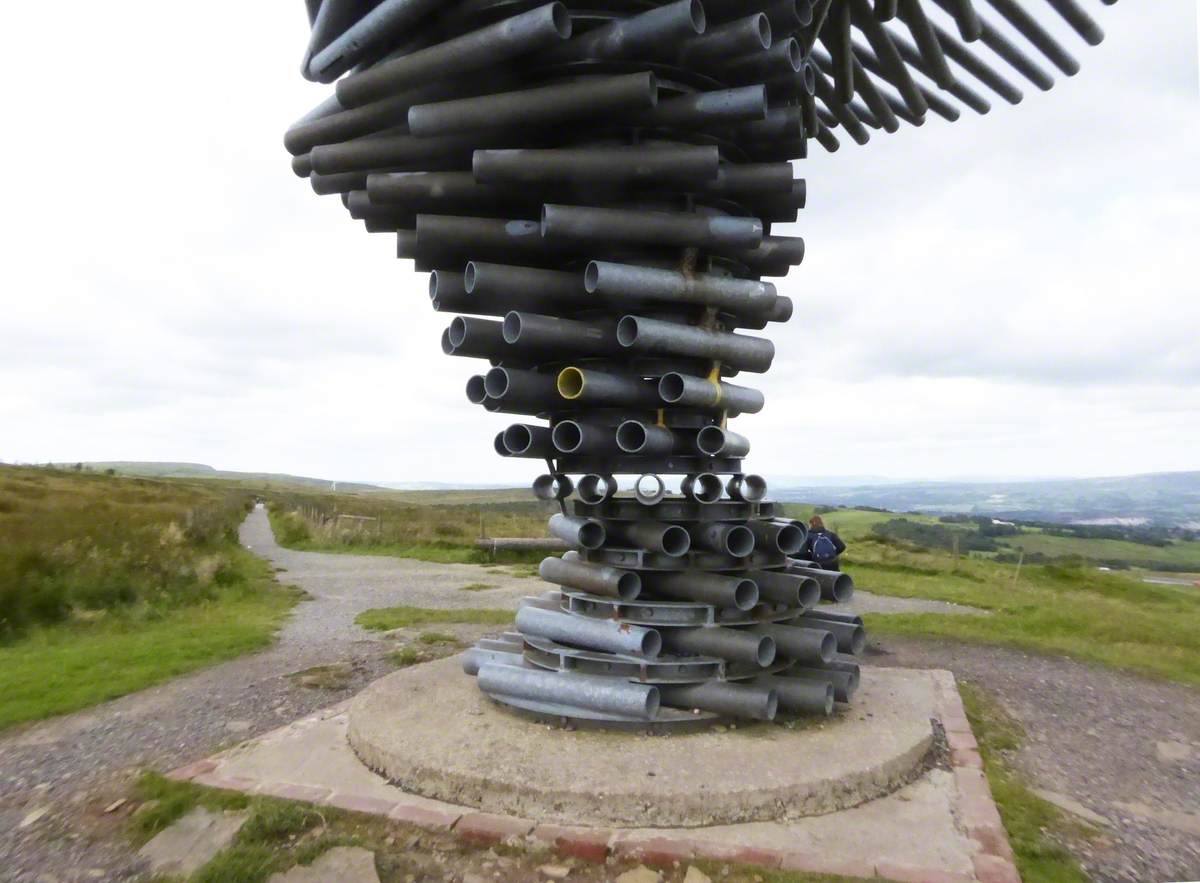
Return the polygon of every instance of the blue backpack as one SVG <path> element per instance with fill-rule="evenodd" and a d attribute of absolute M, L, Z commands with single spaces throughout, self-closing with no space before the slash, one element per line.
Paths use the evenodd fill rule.
<path fill-rule="evenodd" d="M 825 534 L 820 534 L 812 541 L 811 552 L 813 560 L 818 561 L 829 561 L 837 557 L 837 552 L 836 547 L 832 540 Z"/>

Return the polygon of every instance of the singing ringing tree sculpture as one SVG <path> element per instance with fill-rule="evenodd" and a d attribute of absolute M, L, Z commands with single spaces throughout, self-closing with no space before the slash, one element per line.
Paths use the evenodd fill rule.
<path fill-rule="evenodd" d="M 496 454 L 545 461 L 548 471 L 533 483 L 536 496 L 560 502 L 549 529 L 574 549 L 541 562 L 540 575 L 555 588 L 520 607 L 515 631 L 467 652 L 464 667 L 494 701 L 545 717 L 620 726 L 661 727 L 728 716 L 764 720 L 806 712 L 825 713 L 853 696 L 864 637 L 861 620 L 818 605 L 848 599 L 853 580 L 804 561 L 805 525 L 779 516 L 762 479 L 742 470 L 751 442 L 730 428 L 731 419 L 765 405 L 750 376 L 768 371 L 776 352 L 762 330 L 791 318 L 793 303 L 770 282 L 803 261 L 803 239 L 772 232 L 772 224 L 794 223 L 805 202 L 805 181 L 792 175 L 812 139 L 834 152 L 842 132 L 861 145 L 870 133 L 923 124 L 930 113 L 955 121 L 960 103 L 986 114 L 982 86 L 1014 105 L 1023 95 L 982 47 L 1042 90 L 1053 84 L 1041 65 L 1016 44 L 1023 39 L 1067 75 L 1079 66 L 1030 11 L 1055 12 L 1089 44 L 1101 41 L 1101 31 L 1076 0 L 564 0 L 307 0 L 313 33 L 302 71 L 311 80 L 336 83 L 336 93 L 287 131 L 294 170 L 320 194 L 336 194 L 368 231 L 396 233 L 399 254 L 429 273 L 432 307 L 455 315 L 441 337 L 446 354 L 490 362 L 466 383 L 470 401 L 517 420 L 495 439 Z M 617 475 L 637 477 L 633 492 L 618 492 Z"/>

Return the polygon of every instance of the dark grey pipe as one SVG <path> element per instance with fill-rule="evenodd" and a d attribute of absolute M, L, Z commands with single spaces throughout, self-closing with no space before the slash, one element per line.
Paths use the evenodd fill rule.
<path fill-rule="evenodd" d="M 686 274 L 672 270 L 602 261 L 590 261 L 584 272 L 584 287 L 588 293 L 615 302 L 634 301 L 698 304 L 717 307 L 730 312 L 747 315 L 765 315 L 775 306 L 778 296 L 776 286 L 771 283 L 703 273 Z"/>
<path fill-rule="evenodd" d="M 485 183 L 545 187 L 549 185 L 626 186 L 652 186 L 656 189 L 690 189 L 697 181 L 717 179 L 720 151 L 714 146 L 668 145 L 599 148 L 483 150 L 476 151 L 473 158 L 474 179 Z"/>
<path fill-rule="evenodd" d="M 772 638 L 747 631 L 718 626 L 697 628 L 676 628 L 663 630 L 664 651 L 679 654 L 712 656 L 732 661 L 744 662 L 765 667 L 773 663 L 776 653 L 776 645 Z"/>
<path fill-rule="evenodd" d="M 744 525 L 718 522 L 712 523 L 698 523 L 691 526 L 690 532 L 693 544 L 712 551 L 738 558 L 743 558 L 751 554 L 755 548 L 755 539 L 751 530 Z"/>
<path fill-rule="evenodd" d="M 557 453 L 552 442 L 550 429 L 542 426 L 525 424 L 513 424 L 503 431 L 503 445 L 511 456 L 545 459 L 553 456 Z"/>
<path fill-rule="evenodd" d="M 563 407 L 563 402 L 557 391 L 554 375 L 530 370 L 501 367 L 494 367 L 485 374 L 485 387 L 488 397 L 498 402 L 506 409 L 519 409 L 523 412 L 534 414 Z"/>
<path fill-rule="evenodd" d="M 737 85 L 794 77 L 802 71 L 803 55 L 799 42 L 792 36 L 777 41 L 768 49 L 725 59 L 720 77 L 724 81 Z"/>
<path fill-rule="evenodd" d="M 312 170 L 325 175 L 347 172 L 377 171 L 391 169 L 411 171 L 460 167 L 467 164 L 474 149 L 479 146 L 479 138 L 459 136 L 420 139 L 406 133 L 387 130 L 377 135 L 366 136 L 339 143 L 318 145 L 308 155 Z M 302 157 L 295 157 L 294 163 Z"/>
<path fill-rule="evenodd" d="M 636 572 L 586 562 L 576 559 L 569 560 L 557 557 L 546 557 L 539 566 L 539 575 L 547 582 L 597 595 L 619 598 L 626 601 L 632 601 L 639 597 L 642 589 L 641 579 Z"/>
<path fill-rule="evenodd" d="M 827 715 L 832 713 L 835 698 L 833 685 L 829 683 L 810 682 L 796 678 L 777 677 L 766 675 L 762 675 L 752 679 L 749 683 L 754 686 L 772 690 L 777 694 L 779 710 L 786 714 L 800 714 L 813 713 Z"/>
<path fill-rule="evenodd" d="M 818 665 L 828 664 L 834 659 L 838 648 L 836 638 L 830 631 L 814 628 L 798 627 L 790 625 L 769 623 L 752 626 L 748 629 L 754 633 L 770 636 L 775 642 L 779 653 L 799 662 Z"/>
<path fill-rule="evenodd" d="M 748 571 L 746 575 L 757 583 L 762 600 L 804 610 L 819 601 L 819 588 L 812 578 L 801 575 L 775 571 L 754 570 Z"/>
<path fill-rule="evenodd" d="M 470 294 L 489 299 L 518 295 L 549 303 L 586 304 L 585 290 L 582 275 L 577 273 L 472 261 L 466 265 L 464 276 L 465 289 Z"/>
<path fill-rule="evenodd" d="M 561 474 L 543 474 L 534 480 L 532 489 L 536 497 L 541 500 L 563 500 L 570 496 L 573 491 L 573 484 L 568 476 Z"/>
<path fill-rule="evenodd" d="M 562 420 L 555 425 L 552 433 L 555 447 L 562 454 L 581 455 L 585 454 L 600 455 L 612 455 L 618 451 L 615 440 L 615 432 L 612 428 L 571 420 Z"/>
<path fill-rule="evenodd" d="M 646 72 L 606 77 L 596 77 L 516 91 L 415 105 L 408 112 L 408 127 L 417 138 L 443 137 L 490 130 L 561 125 L 572 120 L 627 116 L 656 106 L 658 98 L 658 81 L 653 73 Z"/>
<path fill-rule="evenodd" d="M 734 413 L 756 413 L 762 409 L 765 399 L 760 391 L 716 380 L 685 375 L 678 372 L 671 372 L 660 377 L 657 392 L 664 402 L 683 407 L 724 410 Z"/>
<path fill-rule="evenodd" d="M 679 355 L 720 361 L 740 370 L 762 373 L 769 369 L 774 355 L 774 344 L 766 339 L 709 330 L 694 326 L 636 316 L 625 316 L 617 325 L 617 338 L 621 345 L 636 353 Z"/>
<path fill-rule="evenodd" d="M 386 61 L 342 79 L 337 83 L 337 96 L 345 107 L 354 107 L 383 98 L 409 86 L 495 66 L 521 55 L 537 51 L 568 39 L 572 34 L 571 17 L 562 3 L 554 2 L 441 43 Z"/>
<path fill-rule="evenodd" d="M 750 443 L 748 438 L 739 434 L 715 425 L 704 426 L 697 434 L 696 447 L 702 453 L 711 457 L 732 457 L 736 458 L 745 457 L 750 452 Z"/>
<path fill-rule="evenodd" d="M 666 554 L 672 557 L 680 557 L 686 554 L 691 546 L 691 539 L 687 530 L 680 526 L 652 521 L 614 522 L 608 522 L 608 529 L 612 543 Z"/>
<path fill-rule="evenodd" d="M 679 44 L 678 57 L 683 65 L 703 67 L 723 62 L 726 58 L 768 49 L 772 44 L 771 25 L 766 15 L 760 12 L 709 29 L 702 35 L 688 39 Z"/>
<path fill-rule="evenodd" d="M 617 427 L 615 439 L 618 447 L 623 453 L 642 456 L 663 456 L 668 455 L 680 447 L 673 431 L 668 428 L 638 420 L 625 420 Z"/>
<path fill-rule="evenodd" d="M 361 190 L 367 184 L 367 174 L 363 172 L 340 173 L 331 175 L 322 175 L 315 172 L 309 175 L 310 184 L 314 192 L 321 195 L 344 194 L 354 190 Z"/>
<path fill-rule="evenodd" d="M 512 311 L 505 316 L 503 326 L 504 340 L 515 349 L 539 351 L 550 353 L 568 353 L 574 356 L 605 356 L 620 353 L 620 347 L 617 342 L 615 325 L 610 322 L 587 322 L 537 314 Z"/>
<path fill-rule="evenodd" d="M 495 452 L 502 457 L 512 456 L 504 446 L 503 441 L 503 431 L 496 433 L 494 438 L 493 445 Z"/>
<path fill-rule="evenodd" d="M 487 396 L 485 385 L 485 378 L 480 375 L 474 375 L 468 379 L 466 386 L 466 392 L 468 400 L 473 404 L 483 404 Z"/>
<path fill-rule="evenodd" d="M 834 612 L 824 608 L 817 608 L 804 614 L 806 619 L 815 620 L 824 620 L 862 626 L 864 621 L 861 616 L 857 615 Z"/>
<path fill-rule="evenodd" d="M 809 681 L 830 683 L 833 687 L 835 700 L 841 703 L 849 703 L 857 689 L 859 684 L 859 674 L 855 672 L 841 671 L 833 669 L 827 669 L 800 667 L 794 667 L 788 671 L 788 676 Z"/>
<path fill-rule="evenodd" d="M 596 28 L 545 54 L 544 58 L 550 63 L 584 60 L 592 61 L 633 56 L 645 53 L 660 54 L 662 46 L 672 46 L 682 40 L 704 33 L 706 25 L 703 5 L 697 0 L 678 0 L 626 18 L 617 17 L 609 23 Z"/>
<path fill-rule="evenodd" d="M 696 709 L 745 719 L 771 721 L 775 718 L 779 705 L 779 693 L 770 687 L 714 680 L 690 685 L 663 685 L 659 687 L 661 703 L 667 706 L 684 709 Z"/>
<path fill-rule="evenodd" d="M 791 523 L 783 523 L 753 519 L 748 522 L 748 526 L 755 537 L 756 548 L 763 548 L 788 555 L 795 554 L 803 548 L 806 537 L 804 530 Z"/>
<path fill-rule="evenodd" d="M 701 192 L 742 198 L 755 197 L 755 206 L 765 196 L 785 196 L 793 193 L 797 184 L 800 188 L 801 202 L 799 207 L 803 207 L 804 179 L 792 180 L 792 166 L 788 163 L 748 163 L 739 165 L 727 164 L 719 166 L 717 179 L 697 185 Z"/>
<path fill-rule="evenodd" d="M 744 577 L 724 576 L 697 570 L 688 570 L 680 572 L 647 572 L 643 577 L 643 587 L 651 591 L 674 599 L 707 603 L 723 608 L 733 608 L 744 611 L 753 608 L 758 602 L 758 589 L 753 580 Z"/>
<path fill-rule="evenodd" d="M 816 618 L 804 613 L 802 619 L 813 627 L 823 629 L 831 633 L 835 637 L 838 652 L 859 656 L 865 648 L 866 638 L 864 627 L 860 624 L 848 623 Z"/>
<path fill-rule="evenodd" d="M 986 0 L 1016 30 L 1067 76 L 1072 76 L 1079 72 L 1080 66 L 1077 60 L 1067 52 L 1059 42 L 1052 36 L 1021 6 L 1013 0 Z"/>
<path fill-rule="evenodd" d="M 574 405 L 598 405 L 612 407 L 656 408 L 662 405 L 654 383 L 635 375 L 619 375 L 572 366 L 562 369 L 557 378 L 557 390 L 561 398 Z"/>
<path fill-rule="evenodd" d="M 789 563 L 788 568 L 789 572 L 810 576 L 817 580 L 821 588 L 822 598 L 837 603 L 846 603 L 853 597 L 854 589 L 853 579 L 848 574 L 837 571 L 831 571 Z"/>
<path fill-rule="evenodd" d="M 715 503 L 721 499 L 723 489 L 723 483 L 718 475 L 710 473 L 701 473 L 686 476 L 681 483 L 681 493 L 693 501 L 705 504 Z"/>
<path fill-rule="evenodd" d="M 454 271 L 436 269 L 430 272 L 429 283 L 429 295 L 435 310 L 442 311 L 449 311 L 474 312 L 473 305 L 465 290 L 462 279 L 462 274 Z"/>
<path fill-rule="evenodd" d="M 607 533 L 603 523 L 595 519 L 571 516 L 556 513 L 550 517 L 548 528 L 551 534 L 563 540 L 573 547 L 591 550 L 597 549 L 604 545 L 607 539 Z"/>
<path fill-rule="evenodd" d="M 632 125 L 688 129 L 715 129 L 735 124 L 765 119 L 768 111 L 765 87 L 761 84 L 717 91 L 691 93 L 661 101 L 655 108 L 634 115 L 627 121 Z"/>
<path fill-rule="evenodd" d="M 615 496 L 619 488 L 615 477 L 610 474 L 593 474 L 583 475 L 579 480 L 577 491 L 580 501 L 589 504 L 599 504 L 608 500 Z"/>
<path fill-rule="evenodd" d="M 767 488 L 766 482 L 761 476 L 750 474 L 737 474 L 730 478 L 726 488 L 727 492 L 732 499 L 749 502 L 757 502 L 765 496 Z"/>
<path fill-rule="evenodd" d="M 371 52 L 386 43 L 398 41 L 404 33 L 438 8 L 443 0 L 383 0 L 377 6 L 344 31 L 309 61 L 308 70 L 312 79 L 322 83 L 331 83 Z"/>
<path fill-rule="evenodd" d="M 763 240 L 762 222 L 758 219 L 725 215 L 701 215 L 696 213 L 546 204 L 542 211 L 542 234 L 549 241 L 635 245 L 640 246 L 694 248 L 725 252 L 736 252 L 757 247 Z"/>
<path fill-rule="evenodd" d="M 541 200 L 535 192 L 476 183 L 470 171 L 446 171 L 438 172 L 377 173 L 369 176 L 367 186 L 372 202 L 383 205 L 400 206 L 414 213 L 455 214 L 462 212 L 470 214 L 494 212 L 510 214 L 524 207 L 532 212 L 540 209 Z"/>
<path fill-rule="evenodd" d="M 547 253 L 538 222 L 529 221 L 428 214 L 418 214 L 416 225 L 416 249 L 421 256 L 430 260 L 479 254 L 540 257 Z"/>
<path fill-rule="evenodd" d="M 457 316 L 451 323 L 448 329 L 448 342 L 452 348 L 451 355 L 481 358 L 498 358 L 510 350 L 503 337 L 502 323 L 473 317 Z"/>

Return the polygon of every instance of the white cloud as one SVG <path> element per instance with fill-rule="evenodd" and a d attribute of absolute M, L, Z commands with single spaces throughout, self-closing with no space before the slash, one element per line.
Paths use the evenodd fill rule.
<path fill-rule="evenodd" d="M 54 34 L 54 63 L 46 64 L 44 41 L 17 41 L 9 65 L 30 74 L 10 92 L 10 131 L 0 148 L 8 174 L 0 348 L 0 459 L 169 459 L 350 478 L 527 481 L 537 466 L 496 459 L 490 438 L 511 419 L 469 406 L 461 390 L 475 363 L 442 357 L 437 339 L 448 318 L 429 311 L 424 278 L 396 259 L 391 237 L 365 234 L 332 197 L 319 198 L 291 174 L 280 137 L 289 123 L 324 96 L 295 72 L 307 31 L 301 5 L 219 3 L 188 11 L 144 2 L 23 6 L 9 18 L 13 33 Z M 754 437 L 753 469 L 787 474 L 1092 474 L 1195 467 L 1200 424 L 1200 304 L 1192 263 L 1200 227 L 1195 5 L 1186 0 L 1094 7 L 1109 39 L 1093 50 L 1056 24 L 1084 70 L 1045 94 L 1018 79 L 1026 100 L 948 125 L 939 120 L 797 164 L 809 181 L 810 204 L 795 229 L 810 243 L 806 263 L 780 286 L 798 302 L 796 319 L 774 333 L 780 354 L 770 375 L 740 378 L 767 391 L 768 408 L 738 427 Z"/>

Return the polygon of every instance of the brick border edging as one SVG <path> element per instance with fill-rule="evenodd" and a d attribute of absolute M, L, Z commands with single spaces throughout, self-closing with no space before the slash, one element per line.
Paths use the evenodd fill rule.
<path fill-rule="evenodd" d="M 332 806 L 351 811 L 385 816 L 395 821 L 435 831 L 452 832 L 463 841 L 482 846 L 509 843 L 543 846 L 559 855 L 599 863 L 615 857 L 668 868 L 691 859 L 723 861 L 778 869 L 866 878 L 883 877 L 903 883 L 1021 883 L 1006 834 L 983 771 L 983 764 L 951 672 L 931 672 L 936 678 L 937 713 L 946 732 L 957 793 L 954 811 L 968 838 L 976 843 L 973 877 L 934 868 L 915 867 L 888 862 L 828 860 L 807 852 L 712 843 L 674 834 L 538 823 L 533 820 L 476 811 L 413 795 L 395 801 L 341 793 L 325 788 L 281 782 L 261 782 L 240 777 L 220 775 L 221 754 L 182 766 L 166 774 L 168 778 L 209 787 Z M 345 712 L 348 702 L 343 702 L 256 738 L 259 743 L 283 736 L 301 722 L 329 719 Z"/>

